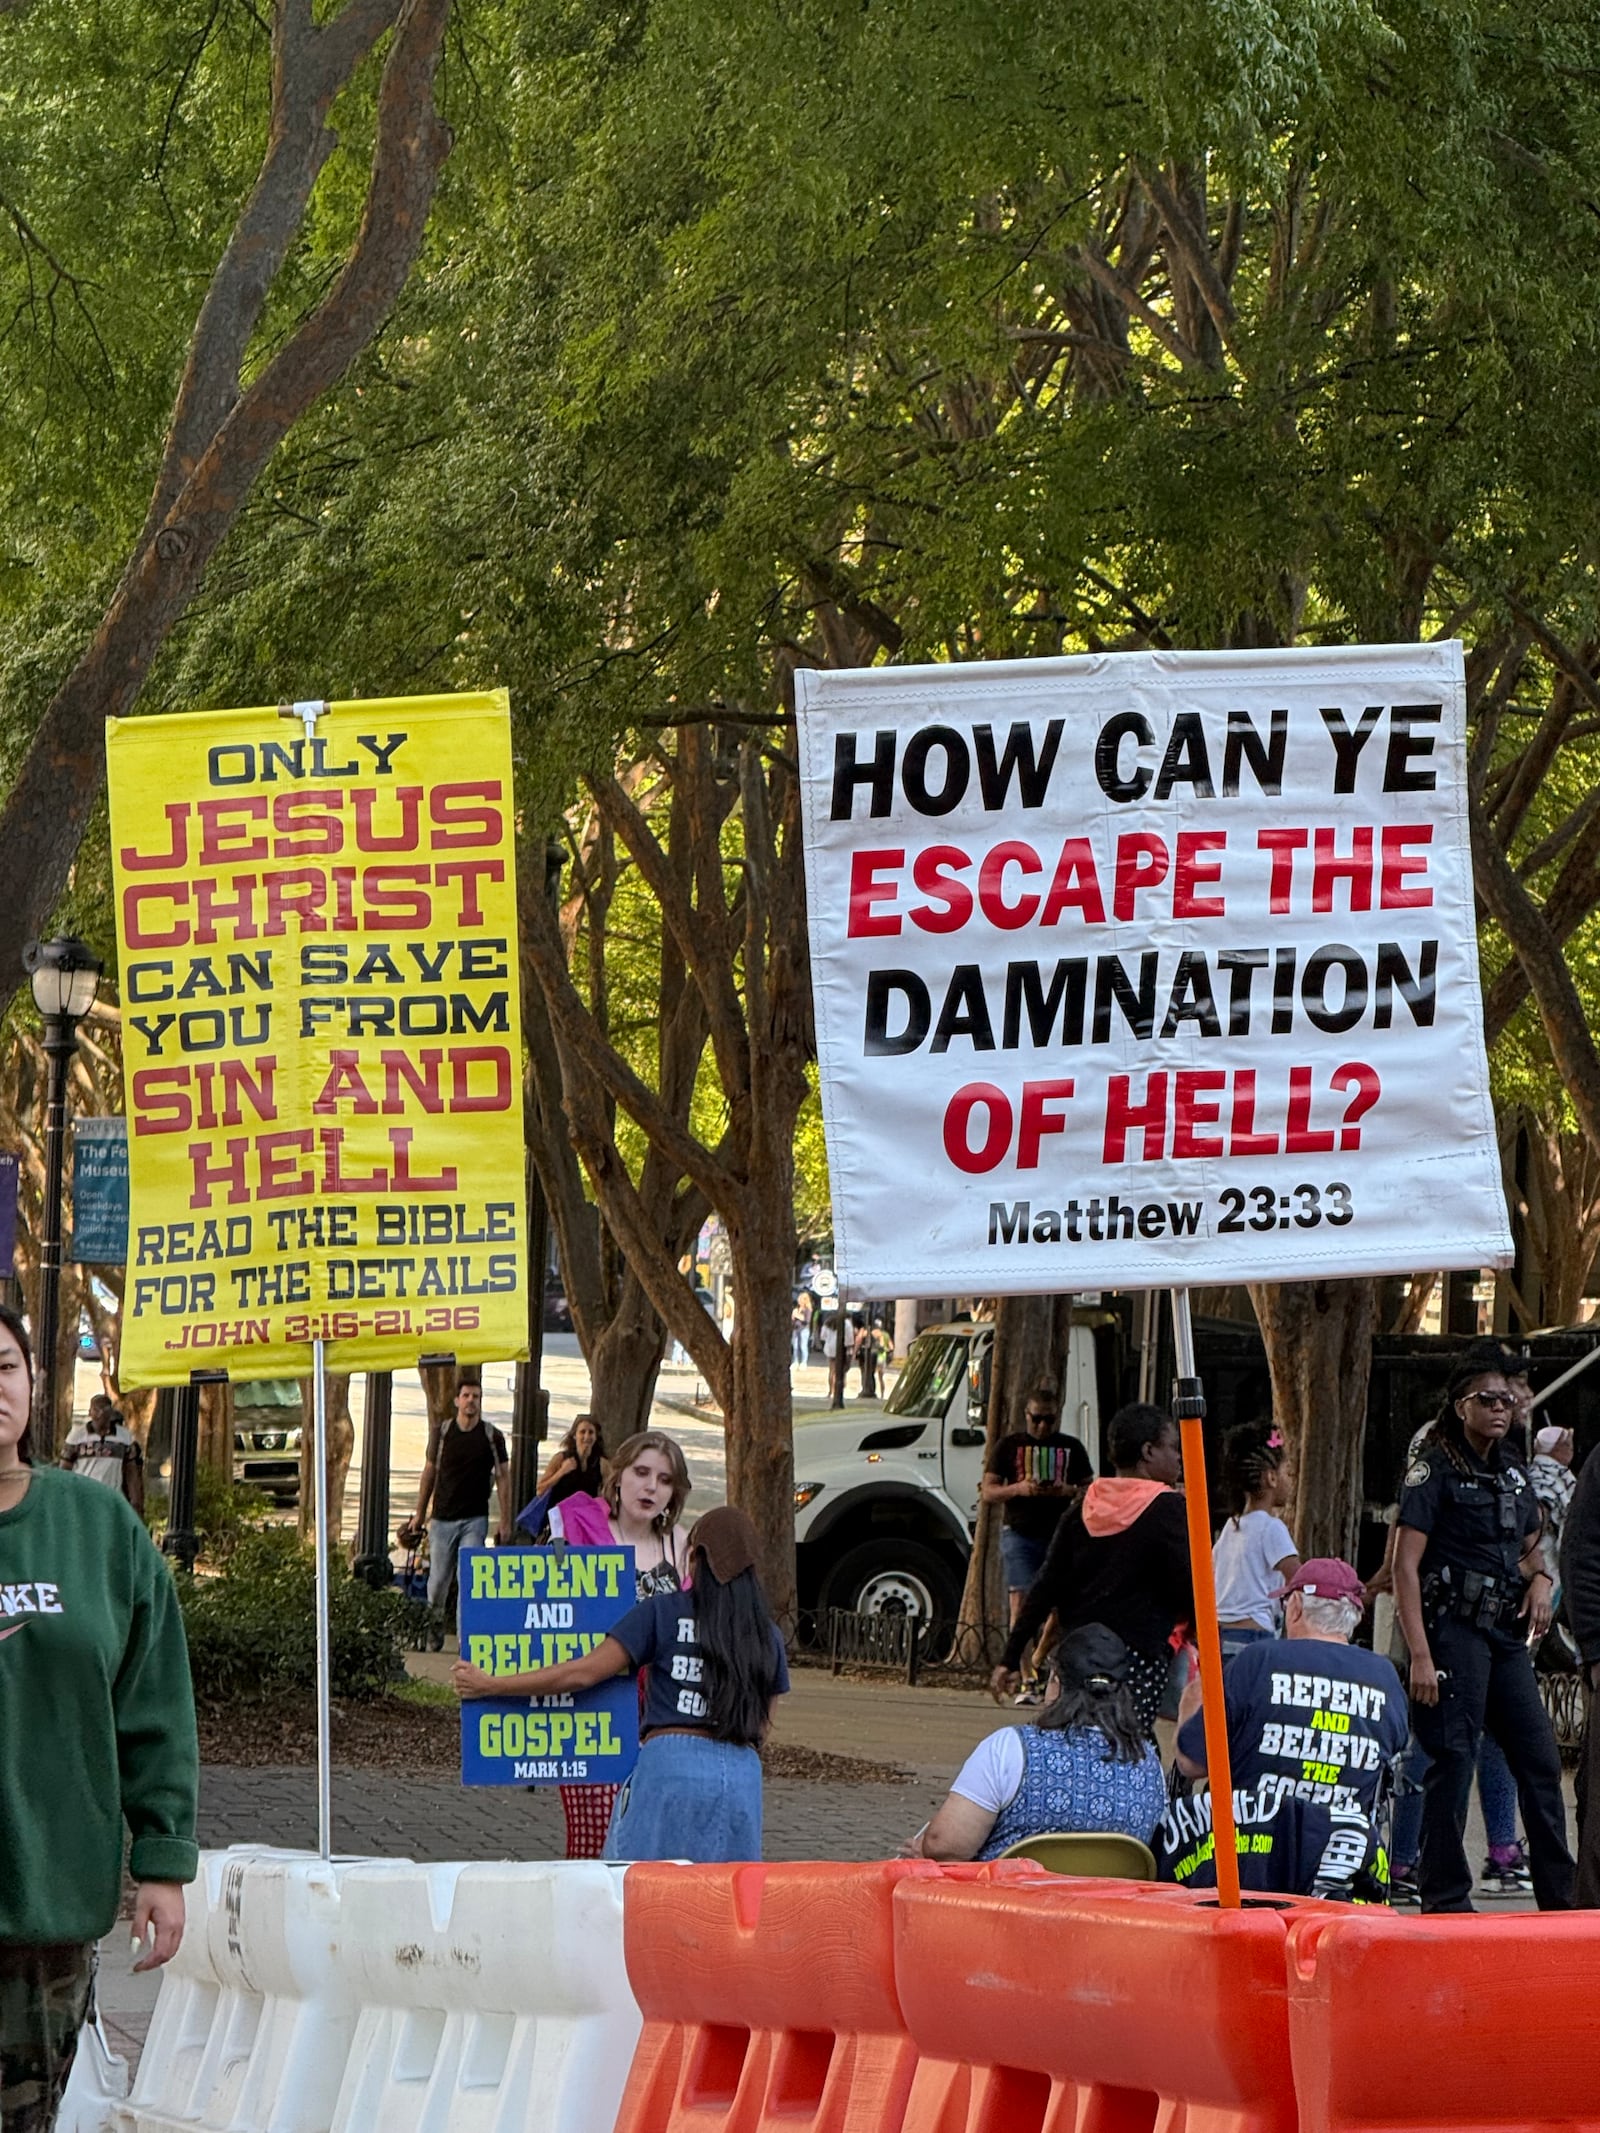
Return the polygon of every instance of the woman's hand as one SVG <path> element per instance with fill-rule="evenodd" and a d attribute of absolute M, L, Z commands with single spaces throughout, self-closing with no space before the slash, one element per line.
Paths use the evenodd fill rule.
<path fill-rule="evenodd" d="M 1420 1705 L 1433 1706 L 1439 1702 L 1439 1678 L 1429 1653 L 1412 1656 L 1409 1678 L 1409 1691 L 1411 1699 Z"/>
<path fill-rule="evenodd" d="M 146 1949 L 141 1959 L 133 1964 L 134 1973 L 148 1972 L 165 1964 L 176 1954 L 183 1936 L 185 1921 L 185 1901 L 182 1885 L 173 1882 L 145 1881 L 137 1885 L 132 1925 L 134 1950 Z M 153 1944 L 145 1948 L 153 1933 Z"/>
<path fill-rule="evenodd" d="M 1020 1674 L 1002 1665 L 995 1666 L 992 1672 L 989 1685 L 991 1694 L 997 1702 L 1003 1701 L 1007 1695 L 1015 1693 L 1020 1683 Z"/>
<path fill-rule="evenodd" d="M 461 1700 L 468 1700 L 490 1696 L 498 1692 L 494 1678 L 465 1660 L 457 1658 L 451 1669 L 450 1685 Z"/>
<path fill-rule="evenodd" d="M 1539 1571 L 1531 1578 L 1519 1614 L 1528 1621 L 1530 1637 L 1536 1641 L 1544 1636 L 1550 1628 L 1552 1617 L 1551 1599 L 1552 1583 L 1547 1573 Z"/>

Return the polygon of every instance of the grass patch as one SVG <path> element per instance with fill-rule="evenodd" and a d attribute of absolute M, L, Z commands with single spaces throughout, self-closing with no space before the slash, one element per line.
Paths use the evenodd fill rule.
<path fill-rule="evenodd" d="M 408 1676 L 404 1683 L 396 1685 L 389 1693 L 393 1699 L 417 1707 L 428 1708 L 433 1707 L 456 1708 L 458 1700 L 454 1692 L 447 1684 L 429 1679 Z"/>

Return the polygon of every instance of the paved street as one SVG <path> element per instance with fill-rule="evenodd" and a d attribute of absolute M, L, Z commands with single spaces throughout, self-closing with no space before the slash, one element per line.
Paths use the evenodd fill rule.
<path fill-rule="evenodd" d="M 704 1403 L 706 1384 L 692 1366 L 677 1366 L 668 1361 L 659 1373 L 650 1426 L 670 1431 L 684 1449 L 693 1485 L 689 1509 L 694 1515 L 724 1500 L 726 1483 L 724 1435 L 720 1415 Z M 389 1533 L 414 1511 L 427 1435 L 426 1405 L 420 1379 L 414 1371 L 394 1373 Z M 541 1381 L 550 1396 L 550 1440 L 552 1448 L 589 1400 L 589 1378 L 574 1334 L 546 1334 Z M 351 1384 L 351 1407 L 356 1430 L 355 1455 L 349 1475 L 342 1525 L 346 1540 L 354 1533 L 359 1499 L 365 1378 L 358 1375 Z M 484 1366 L 484 1412 L 491 1422 L 509 1433 L 514 1372 L 511 1365 Z M 829 1374 L 820 1363 L 793 1371 L 795 1419 L 827 1410 Z M 851 1371 L 846 1413 L 873 1413 L 882 1401 L 856 1397 L 857 1372 Z M 99 1383 L 86 1374 L 80 1380 L 79 1407 Z"/>

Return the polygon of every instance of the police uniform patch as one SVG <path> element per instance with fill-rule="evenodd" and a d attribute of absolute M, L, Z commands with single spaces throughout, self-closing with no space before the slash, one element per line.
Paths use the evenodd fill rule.
<path fill-rule="evenodd" d="M 1406 1471 L 1403 1485 L 1407 1487 L 1419 1487 L 1430 1478 L 1431 1468 L 1429 1461 L 1424 1457 L 1413 1462 Z"/>

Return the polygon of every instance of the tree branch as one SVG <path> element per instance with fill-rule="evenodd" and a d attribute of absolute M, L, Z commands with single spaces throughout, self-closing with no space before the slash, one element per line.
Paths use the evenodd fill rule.
<path fill-rule="evenodd" d="M 1237 360 L 1236 332 L 1237 318 L 1233 302 L 1212 260 L 1207 232 L 1198 229 L 1161 173 L 1140 167 L 1137 174 L 1165 223 L 1184 267 L 1193 281 L 1225 347 Z"/>
<path fill-rule="evenodd" d="M 314 184 L 338 140 L 326 121 L 333 101 L 398 13 L 402 0 L 352 0 L 325 30 L 315 30 L 305 0 L 280 0 L 272 36 L 272 105 L 268 145 L 257 180 L 210 282 L 194 331 L 140 545 L 154 536 L 238 399 L 242 367 L 274 281 L 301 226 Z"/>
<path fill-rule="evenodd" d="M 1600 1062 L 1575 985 L 1560 948 L 1499 843 L 1477 810 L 1472 815 L 1473 848 L 1477 886 L 1487 909 L 1500 926 L 1522 966 L 1535 999 L 1553 1059 L 1588 1142 L 1600 1152 Z"/>
<path fill-rule="evenodd" d="M 552 916 L 534 899 L 523 944 L 524 954 L 532 961 L 558 1038 L 674 1163 L 680 1173 L 696 1180 L 714 1205 L 722 1205 L 737 1192 L 733 1174 L 672 1116 L 668 1109 L 597 1030 L 571 980 Z M 563 1071 L 569 1121 L 573 1097 L 572 1077 Z"/>
<path fill-rule="evenodd" d="M 596 1088 L 585 1060 L 563 1047 L 563 1072 L 567 1113 L 573 1141 L 589 1175 L 606 1222 L 656 1312 L 701 1368 L 725 1414 L 731 1404 L 733 1358 L 728 1344 L 677 1270 L 675 1251 L 650 1219 L 596 1102 Z"/>
<path fill-rule="evenodd" d="M 1203 360 L 1177 329 L 1166 320 L 1125 282 L 1119 274 L 1087 245 L 1081 245 L 1077 255 L 1088 273 L 1103 288 L 1129 313 L 1137 317 L 1181 366 L 1187 369 L 1206 369 Z"/>
<path fill-rule="evenodd" d="M 188 604 L 272 453 L 300 416 L 342 376 L 387 315 L 416 259 L 449 137 L 433 106 L 433 84 L 451 0 L 403 0 L 379 89 L 376 136 L 362 227 L 334 289 L 236 403 L 202 452 L 154 536 L 137 544 L 96 635 L 48 705 L 0 814 L 0 848 L 7 856 L 0 910 L 0 971 L 18 974 L 23 943 L 43 931 L 64 888 L 103 778 L 103 720 L 131 709 L 157 653 Z M 309 17 L 302 0 L 282 0 L 283 35 L 291 41 Z"/>

